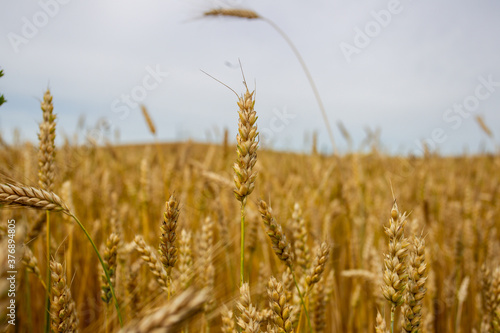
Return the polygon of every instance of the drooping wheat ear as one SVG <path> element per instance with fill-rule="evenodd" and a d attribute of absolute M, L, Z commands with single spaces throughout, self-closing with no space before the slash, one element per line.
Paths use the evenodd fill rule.
<path fill-rule="evenodd" d="M 46 289 L 46 285 L 41 275 L 38 265 L 38 261 L 31 250 L 28 246 L 24 246 L 24 251 L 22 259 L 22 262 L 25 266 L 28 271 L 29 272 L 35 275 L 40 281 L 45 289 Z"/>
<path fill-rule="evenodd" d="M 251 10 L 246 9 L 228 8 L 220 8 L 218 9 L 214 9 L 207 11 L 202 14 L 205 16 L 225 16 L 242 18 L 253 19 L 257 19 L 261 17 L 255 12 Z"/>
<path fill-rule="evenodd" d="M 60 211 L 66 214 L 71 215 L 68 207 L 55 193 L 38 188 L 23 186 L 19 186 L 11 184 L 0 184 L 0 204 L 9 207 L 24 207 L 50 211 Z"/>
<path fill-rule="evenodd" d="M 39 185 L 43 190 L 52 191 L 54 186 L 55 170 L 55 129 L 56 125 L 55 121 L 56 117 L 53 112 L 52 96 L 49 89 L 45 92 L 41 106 L 43 113 L 43 120 L 40 124 L 40 132 L 38 136 L 40 143 L 38 158 L 39 160 Z"/>
<path fill-rule="evenodd" d="M 267 290 L 269 301 L 269 305 L 273 313 L 272 317 L 275 325 L 277 326 L 280 333 L 285 333 L 293 332 L 292 320 L 291 315 L 292 311 L 292 307 L 287 301 L 286 295 L 283 287 L 281 283 L 277 281 L 274 277 L 271 277 L 269 281 L 267 286 Z"/>
<path fill-rule="evenodd" d="M 294 234 L 293 232 L 295 256 L 297 265 L 302 268 L 304 272 L 307 271 L 310 261 L 310 257 L 309 248 L 307 244 L 308 239 L 307 228 L 305 221 L 302 215 L 302 211 L 299 203 L 295 203 L 294 207 L 294 211 L 292 215 Z"/>
<path fill-rule="evenodd" d="M 385 320 L 380 313 L 380 312 L 377 311 L 376 324 L 376 328 L 375 326 L 376 333 L 386 333 L 390 332 L 387 330 L 386 322 Z"/>
<path fill-rule="evenodd" d="M 117 257 L 118 249 L 120 238 L 117 234 L 111 233 L 106 242 L 106 247 L 103 253 L 103 258 L 106 268 L 108 272 L 112 287 L 115 287 L 116 272 L 117 264 Z M 106 275 L 102 272 L 101 279 L 101 299 L 107 304 L 111 303 L 112 297 L 111 289 L 107 280 Z"/>
<path fill-rule="evenodd" d="M 253 169 L 257 161 L 257 150 L 258 146 L 257 135 L 258 135 L 256 122 L 258 118 L 254 109 L 255 101 L 253 96 L 254 92 L 250 93 L 247 88 L 243 97 L 240 97 L 237 103 L 240 109 L 238 112 L 239 116 L 237 142 L 237 159 L 233 166 L 234 174 L 234 182 L 236 187 L 234 191 L 236 198 L 243 203 L 252 192 L 254 190 L 257 173 Z"/>
<path fill-rule="evenodd" d="M 182 228 L 179 241 L 179 270 L 180 274 L 179 279 L 181 290 L 185 290 L 190 285 L 193 275 L 193 265 L 192 242 L 192 233 Z"/>
<path fill-rule="evenodd" d="M 153 135 L 156 135 L 156 129 L 151 117 L 145 105 L 141 105 L 141 110 L 150 131 Z"/>
<path fill-rule="evenodd" d="M 164 220 L 161 226 L 161 233 L 159 250 L 161 261 L 166 271 L 169 278 L 170 278 L 172 268 L 174 267 L 177 260 L 177 248 L 175 244 L 176 238 L 176 234 L 177 222 L 179 214 L 179 203 L 177 199 L 174 195 L 171 195 L 165 205 L 167 210 L 164 213 Z"/>
<path fill-rule="evenodd" d="M 260 332 L 260 322 L 257 309 L 252 305 L 250 296 L 250 292 L 248 283 L 244 283 L 240 289 L 240 297 L 237 303 L 237 307 L 240 312 L 240 316 L 238 316 L 237 321 L 238 326 L 241 328 L 243 333 L 256 333 Z"/>
<path fill-rule="evenodd" d="M 407 217 L 406 213 L 401 214 L 395 201 L 391 212 L 391 216 L 389 226 L 385 228 L 385 232 L 389 238 L 389 253 L 385 255 L 384 287 L 382 286 L 383 295 L 391 304 L 391 333 L 393 333 L 394 317 L 396 307 L 403 303 L 403 297 L 406 287 L 408 278 L 407 265 L 407 259 L 409 243 L 404 234 L 404 227 L 407 222 Z"/>
<path fill-rule="evenodd" d="M 410 264 L 408 285 L 405 300 L 404 317 L 403 332 L 418 332 L 421 326 L 423 299 L 426 292 L 426 286 L 427 274 L 426 270 L 427 266 L 425 259 L 425 240 L 421 237 L 413 237 L 413 252 L 410 258 Z"/>
<path fill-rule="evenodd" d="M 166 272 L 162 264 L 153 252 L 150 246 L 146 244 L 142 236 L 137 235 L 134 240 L 136 250 L 141 254 L 141 258 L 147 263 L 151 271 L 156 278 L 157 282 L 164 291 L 168 292 L 168 277 Z"/>
<path fill-rule="evenodd" d="M 284 262 L 288 267 L 292 267 L 293 254 L 291 250 L 290 245 L 280 225 L 276 221 L 272 214 L 272 210 L 264 200 L 260 200 L 259 205 L 259 211 L 261 215 L 264 224 L 266 228 L 266 232 L 271 240 L 273 250 L 280 260 Z"/>
<path fill-rule="evenodd" d="M 77 332 L 79 323 L 75 304 L 72 298 L 71 293 L 66 280 L 65 271 L 60 263 L 53 260 L 50 261 L 51 279 L 51 291 L 50 296 L 51 298 L 50 307 L 51 327 L 54 332 Z"/>
<path fill-rule="evenodd" d="M 119 331 L 121 333 L 137 333 L 160 332 L 177 332 L 181 328 L 191 319 L 202 311 L 203 305 L 206 301 L 208 297 L 206 291 L 202 290 L 200 291 L 190 288 L 177 296 L 172 300 L 162 307 L 156 310 L 151 314 L 137 321 L 132 322 L 129 326 Z"/>
<path fill-rule="evenodd" d="M 229 310 L 226 305 L 224 305 L 223 303 L 221 312 L 222 324 L 221 329 L 222 333 L 235 333 L 237 332 L 235 323 L 234 318 L 233 311 Z"/>
<path fill-rule="evenodd" d="M 306 277 L 306 283 L 309 289 L 315 284 L 319 282 L 324 271 L 327 262 L 329 257 L 330 245 L 326 242 L 322 242 L 317 250 L 316 257 L 314 262 L 310 273 Z"/>

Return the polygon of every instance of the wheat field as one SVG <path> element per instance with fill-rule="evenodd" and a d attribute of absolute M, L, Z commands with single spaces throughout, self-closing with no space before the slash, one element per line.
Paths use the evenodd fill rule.
<path fill-rule="evenodd" d="M 254 110 L 254 95 L 248 90 L 235 99 L 234 120 L 239 132 L 236 140 L 226 137 L 219 145 L 187 142 L 141 145 L 96 145 L 92 142 L 55 144 L 57 110 L 53 110 L 51 93 L 47 91 L 41 104 L 39 143 L 2 144 L 0 152 L 2 180 L 0 188 L 0 240 L 2 264 L 0 325 L 8 332 L 397 332 L 500 332 L 500 274 L 499 257 L 500 195 L 500 155 L 466 155 L 451 158 L 430 152 L 421 157 L 389 156 L 375 144 L 370 153 L 352 152 L 342 155 L 321 155 L 313 146 L 310 154 L 272 151 L 258 148 L 258 105 Z M 16 326 L 8 324 L 7 247 L 10 232 L 6 221 L 16 220 Z M 155 126 L 143 108 L 151 132 L 155 135 Z"/>

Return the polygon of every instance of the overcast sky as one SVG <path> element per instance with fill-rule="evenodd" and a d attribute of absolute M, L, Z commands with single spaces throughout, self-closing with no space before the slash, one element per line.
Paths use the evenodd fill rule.
<path fill-rule="evenodd" d="M 366 136 L 365 128 L 380 129 L 381 144 L 392 153 L 419 152 L 418 141 L 425 140 L 444 153 L 475 152 L 494 149 L 494 143 L 482 132 L 474 117 L 480 114 L 493 132 L 495 143 L 500 141 L 500 2 L 496 0 L 470 1 L 461 0 L 421 1 L 397 0 L 289 0 L 159 1 L 58 0 L 22 1 L 4 0 L 0 16 L 0 66 L 6 74 L 0 81 L 0 92 L 9 101 L 0 108 L 0 130 L 5 138 L 11 140 L 15 128 L 20 129 L 22 139 L 35 140 L 41 118 L 39 104 L 47 85 L 51 89 L 58 120 L 58 134 L 74 135 L 81 114 L 85 114 L 85 128 L 93 127 L 101 119 L 106 119 L 111 132 L 119 128 L 121 142 L 144 142 L 152 140 L 137 103 L 145 103 L 153 117 L 160 140 L 168 141 L 190 139 L 219 141 L 226 126 L 233 137 L 236 133 L 237 119 L 236 95 L 200 71 L 204 70 L 232 88 L 239 94 L 245 92 L 238 63 L 240 58 L 250 90 L 257 88 L 256 107 L 259 117 L 258 124 L 266 144 L 282 149 L 309 150 L 311 132 L 318 131 L 320 148 L 325 151 L 331 148 L 321 113 L 310 85 L 297 59 L 283 38 L 266 21 L 216 17 L 203 18 L 202 13 L 212 8 L 229 7 L 249 8 L 277 24 L 290 38 L 302 54 L 321 95 L 340 151 L 348 148 L 336 124 L 340 120 L 351 134 L 356 150 Z"/>

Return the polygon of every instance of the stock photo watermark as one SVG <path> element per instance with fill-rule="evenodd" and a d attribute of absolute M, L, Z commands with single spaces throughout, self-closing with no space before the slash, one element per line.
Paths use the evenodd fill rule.
<path fill-rule="evenodd" d="M 270 144 L 274 138 L 276 134 L 283 132 L 287 126 L 291 124 L 292 120 L 293 120 L 298 116 L 295 114 L 289 113 L 285 105 L 281 110 L 277 108 L 272 109 L 273 115 L 269 121 L 268 126 L 264 127 L 259 127 L 259 140 L 265 145 Z"/>
<path fill-rule="evenodd" d="M 355 33 L 351 43 L 343 42 L 339 44 L 340 49 L 345 58 L 348 63 L 352 63 L 352 57 L 359 54 L 370 45 L 374 38 L 378 37 L 391 23 L 394 16 L 398 15 L 403 11 L 404 7 L 399 0 L 390 0 L 387 5 L 387 9 L 382 9 L 377 11 L 373 10 L 369 13 L 372 19 L 364 24 L 363 29 L 356 25 L 353 29 Z"/>
<path fill-rule="evenodd" d="M 442 119 L 447 126 L 441 127 L 437 127 L 433 129 L 428 137 L 423 140 L 415 140 L 416 148 L 417 153 L 423 154 L 425 150 L 424 144 L 431 150 L 436 149 L 438 144 L 441 144 L 448 140 L 447 130 L 458 130 L 462 125 L 465 119 L 468 119 L 480 106 L 482 101 L 489 99 L 493 93 L 495 93 L 498 87 L 500 87 L 500 81 L 496 81 L 491 74 L 486 77 L 480 76 L 476 79 L 480 82 L 476 86 L 473 93 L 467 96 L 460 103 L 454 103 L 452 107 L 448 108 L 443 112 Z"/>
<path fill-rule="evenodd" d="M 15 230 L 16 222 L 13 218 L 7 221 L 8 232 L 7 237 L 7 250 L 6 248 L 7 256 L 7 278 L 8 286 L 7 295 L 8 299 L 7 310 L 7 321 L 9 325 L 16 325 L 16 282 L 17 278 L 16 259 L 16 244 L 15 240 L 16 228 Z"/>
<path fill-rule="evenodd" d="M 24 15 L 21 19 L 22 25 L 19 33 L 11 32 L 8 33 L 7 37 L 15 53 L 20 53 L 20 47 L 27 44 L 39 34 L 40 30 L 47 26 L 51 19 L 58 15 L 62 6 L 67 4 L 72 0 L 41 0 L 37 2 L 40 9 L 29 18 Z"/>
<path fill-rule="evenodd" d="M 123 120 L 127 118 L 131 110 L 138 107 L 141 102 L 145 100 L 149 93 L 159 87 L 159 86 L 169 74 L 169 73 L 162 70 L 158 64 L 157 64 L 154 69 L 150 66 L 145 67 L 146 74 L 143 78 L 141 84 L 134 86 L 129 93 L 123 93 L 120 97 L 115 99 L 111 104 L 111 110 L 115 113 L 120 114 L 119 119 Z"/>

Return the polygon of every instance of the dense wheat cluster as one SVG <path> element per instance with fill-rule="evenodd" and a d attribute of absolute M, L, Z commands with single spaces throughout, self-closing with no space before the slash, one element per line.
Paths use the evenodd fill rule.
<path fill-rule="evenodd" d="M 235 104 L 234 118 L 239 140 L 224 140 L 220 145 L 191 142 L 134 146 L 79 144 L 69 140 L 53 149 L 55 125 L 50 92 L 45 95 L 40 116 L 40 147 L 30 143 L 10 145 L 4 143 L 0 151 L 3 179 L 0 185 L 1 323 L 6 328 L 7 260 L 7 220 L 15 219 L 18 263 L 16 331 L 25 332 L 76 332 L 280 332 L 500 332 L 500 234 L 500 155 L 445 157 L 427 152 L 423 157 L 390 157 L 374 144 L 370 152 L 330 156 L 321 155 L 312 147 L 313 154 L 284 153 L 257 148 L 258 101 L 254 112 L 253 95 L 247 91 Z M 55 105 L 54 109 L 58 119 L 65 116 Z M 241 228 L 246 229 L 243 245 Z"/>

